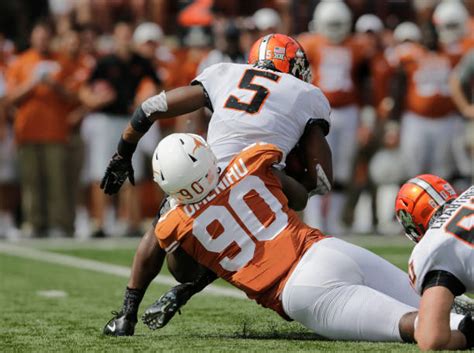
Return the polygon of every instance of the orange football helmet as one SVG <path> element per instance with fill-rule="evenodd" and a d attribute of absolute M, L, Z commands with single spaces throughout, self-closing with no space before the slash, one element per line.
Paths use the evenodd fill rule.
<path fill-rule="evenodd" d="M 451 185 L 443 179 L 437 176 L 428 174 L 424 174 L 408 180 L 400 189 L 396 198 L 395 206 L 397 219 L 403 227 L 407 236 L 416 243 L 420 241 L 429 227 L 430 221 L 435 213 L 447 202 L 457 198 L 457 194 Z"/>
<path fill-rule="evenodd" d="M 248 63 L 260 67 L 290 74 L 306 82 L 311 82 L 312 78 L 310 65 L 302 46 L 294 39 L 286 35 L 278 34 L 270 34 L 263 37 L 258 40 L 253 44 L 249 54 Z"/>

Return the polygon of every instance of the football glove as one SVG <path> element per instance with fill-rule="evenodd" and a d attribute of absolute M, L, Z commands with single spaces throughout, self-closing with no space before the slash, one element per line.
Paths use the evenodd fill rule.
<path fill-rule="evenodd" d="M 135 185 L 134 176 L 134 171 L 132 165 L 131 159 L 124 158 L 117 153 L 115 153 L 111 159 L 100 184 L 100 188 L 103 189 L 105 194 L 111 195 L 117 193 L 128 177 L 132 185 Z"/>

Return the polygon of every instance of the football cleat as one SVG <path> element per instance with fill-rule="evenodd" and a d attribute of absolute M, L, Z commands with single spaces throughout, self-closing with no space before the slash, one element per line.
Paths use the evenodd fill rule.
<path fill-rule="evenodd" d="M 288 36 L 281 34 L 269 34 L 259 39 L 253 44 L 249 54 L 248 63 L 257 67 L 290 74 L 306 82 L 311 82 L 312 78 L 310 64 L 302 47 L 296 40 Z"/>
<path fill-rule="evenodd" d="M 454 302 L 452 308 L 452 312 L 462 315 L 469 315 L 474 316 L 474 299 L 470 298 L 466 295 L 462 295 L 460 296 L 455 297 Z"/>
<path fill-rule="evenodd" d="M 403 227 L 408 238 L 417 243 L 421 240 L 427 230 L 428 230 L 430 221 L 435 214 L 444 204 L 457 198 L 457 194 L 451 185 L 443 179 L 437 176 L 428 174 L 424 174 L 408 180 L 400 189 L 396 198 L 395 205 L 396 217 Z"/>
<path fill-rule="evenodd" d="M 180 308 L 190 299 L 192 295 L 196 293 L 196 287 L 194 283 L 190 282 L 188 283 L 181 284 L 172 288 L 164 294 L 153 304 L 147 309 L 145 311 L 142 317 L 143 323 L 151 329 L 154 330 L 164 327 L 174 316 L 178 311 L 180 314 Z"/>
<path fill-rule="evenodd" d="M 135 326 L 137 322 L 136 318 L 131 318 L 125 314 L 121 311 L 119 312 L 113 311 L 112 313 L 114 316 L 105 326 L 103 330 L 103 335 L 114 336 L 133 336 L 134 332 Z"/>

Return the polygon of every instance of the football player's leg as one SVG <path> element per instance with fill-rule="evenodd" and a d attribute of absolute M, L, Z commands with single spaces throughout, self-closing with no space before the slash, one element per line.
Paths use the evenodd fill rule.
<path fill-rule="evenodd" d="M 403 162 L 403 166 L 405 173 L 405 178 L 410 178 L 422 173 L 426 168 L 428 160 L 431 156 L 427 139 L 427 132 L 426 128 L 427 119 L 419 116 L 413 113 L 408 112 L 403 115 L 401 124 L 400 135 L 400 149 Z"/>
<path fill-rule="evenodd" d="M 293 319 L 319 334 L 331 339 L 352 340 L 383 341 L 402 341 L 410 338 L 410 332 L 405 332 L 406 327 L 413 328 L 414 316 L 411 320 L 412 324 L 400 326 L 409 313 L 416 311 L 414 307 L 405 304 L 364 284 L 364 274 L 356 262 L 343 252 L 334 247 L 332 243 L 338 239 L 331 238 L 323 240 L 314 245 L 302 258 L 287 283 L 282 295 L 283 306 L 286 313 Z"/>
<path fill-rule="evenodd" d="M 346 200 L 347 186 L 351 177 L 357 143 L 356 137 L 358 124 L 358 110 L 355 106 L 343 107 L 345 108 L 334 109 L 332 113 L 332 119 L 334 130 L 334 136 L 331 137 L 332 129 L 328 136 L 328 141 L 333 152 L 333 166 L 334 186 L 330 198 L 328 212 L 328 226 L 327 233 L 334 235 L 339 235 L 343 232 L 342 219 L 342 213 Z"/>
<path fill-rule="evenodd" d="M 419 306 L 420 298 L 416 293 L 411 286 L 407 273 L 403 271 L 386 260 L 366 249 L 338 239 L 333 239 L 327 246 L 332 249 L 343 254 L 352 260 L 356 265 L 359 270 L 362 277 L 362 283 L 367 286 L 377 291 L 385 294 L 403 303 L 416 308 Z"/>
<path fill-rule="evenodd" d="M 455 168 L 455 158 L 452 146 L 454 141 L 461 138 L 458 132 L 458 120 L 461 118 L 456 115 L 452 115 L 433 122 L 434 125 L 431 131 L 432 158 L 430 168 L 426 171 L 444 178 L 451 178 Z"/>
<path fill-rule="evenodd" d="M 135 254 L 132 266 L 131 273 L 125 293 L 122 307 L 119 312 L 114 312 L 114 317 L 108 322 L 104 328 L 103 333 L 107 335 L 118 336 L 126 336 L 133 335 L 135 326 L 137 322 L 137 317 L 139 306 L 148 286 L 160 271 L 166 254 L 160 247 L 155 237 L 154 228 L 150 227 L 141 240 Z"/>

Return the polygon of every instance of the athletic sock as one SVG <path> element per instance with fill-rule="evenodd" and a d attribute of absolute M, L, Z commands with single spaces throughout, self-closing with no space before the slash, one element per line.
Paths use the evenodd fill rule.
<path fill-rule="evenodd" d="M 129 319 L 136 322 L 137 318 L 138 309 L 141 302 L 145 293 L 145 290 L 132 288 L 127 287 L 125 292 L 123 305 L 122 310 L 127 317 Z"/>

